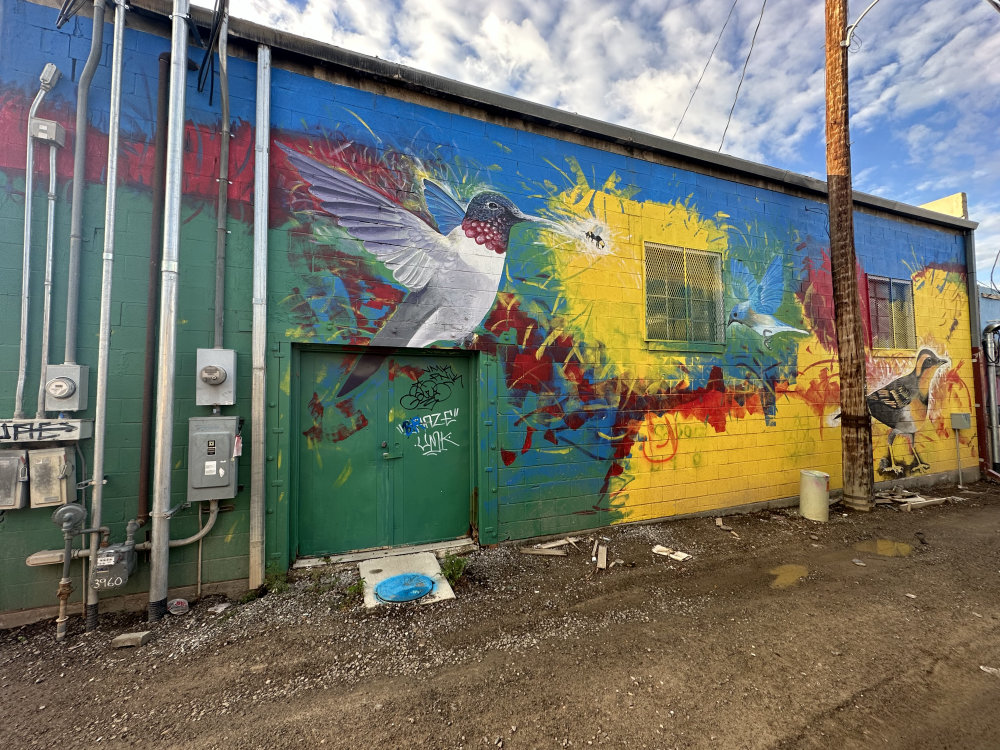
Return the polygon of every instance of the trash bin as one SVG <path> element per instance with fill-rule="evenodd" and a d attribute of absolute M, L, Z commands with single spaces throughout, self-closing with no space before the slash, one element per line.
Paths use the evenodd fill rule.
<path fill-rule="evenodd" d="M 802 470 L 800 482 L 800 504 L 799 511 L 802 516 L 811 520 L 827 522 L 829 518 L 829 473 L 813 470 Z"/>

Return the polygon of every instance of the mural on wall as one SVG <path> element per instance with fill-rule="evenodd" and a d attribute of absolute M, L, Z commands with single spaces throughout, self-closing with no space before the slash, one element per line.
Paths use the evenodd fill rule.
<path fill-rule="evenodd" d="M 582 149 L 559 156 L 542 136 L 519 134 L 515 141 L 536 139 L 532 160 L 518 159 L 502 140 L 481 141 L 476 149 L 443 146 L 432 136 L 408 139 L 396 131 L 385 132 L 352 114 L 362 124 L 309 135 L 291 129 L 275 135 L 283 195 L 280 220 L 294 237 L 287 255 L 295 283 L 285 301 L 290 340 L 380 346 L 463 348 L 495 354 L 501 374 L 497 448 L 505 477 L 500 520 L 530 524 L 532 503 L 557 499 L 564 526 L 649 518 L 795 494 L 800 468 L 822 468 L 839 474 L 839 434 L 829 416 L 840 400 L 832 290 L 825 226 L 801 200 L 779 195 L 789 219 L 765 224 L 756 199 L 716 201 L 708 191 L 691 191 L 683 171 L 656 180 L 579 160 Z M 947 352 L 968 342 L 951 338 L 965 322 L 964 276 L 952 257 L 925 238 L 922 249 L 896 259 L 881 248 L 859 258 L 859 286 L 870 272 L 912 279 L 920 335 L 908 360 L 875 352 L 868 362 L 877 440 L 923 441 L 906 461 L 891 450 L 873 459 L 888 477 L 929 469 L 951 435 L 941 415 L 947 404 L 958 407 L 968 396 L 969 364 Z M 653 346 L 642 341 L 645 306 L 641 249 L 646 241 L 720 255 L 726 337 L 709 347 Z M 360 354 L 326 391 L 347 424 L 367 425 L 352 399 L 375 370 L 379 356 Z M 915 357 L 927 371 L 907 409 L 893 412 L 879 393 L 902 399 L 893 381 L 907 378 Z M 419 434 L 423 423 L 400 428 Z M 435 115 L 420 109 L 426 124 Z"/>
<path fill-rule="evenodd" d="M 922 349 L 917 355 L 913 369 L 908 373 L 869 393 L 867 399 L 868 408 L 873 418 L 890 429 L 887 440 L 887 455 L 879 461 L 878 470 L 884 475 L 900 476 L 912 473 L 922 473 L 930 469 L 930 465 L 922 459 L 917 451 L 915 442 L 917 433 L 926 421 L 931 406 L 932 384 L 942 367 L 950 363 L 929 349 Z M 906 465 L 898 464 L 893 453 L 893 442 L 898 435 L 906 438 L 912 457 L 912 462 Z"/>
<path fill-rule="evenodd" d="M 808 332 L 783 323 L 774 316 L 784 297 L 783 269 L 781 256 L 775 256 L 759 282 L 755 278 L 743 263 L 735 259 L 730 260 L 730 277 L 734 294 L 742 300 L 732 308 L 727 325 L 741 324 L 760 336 L 765 347 L 770 350 L 772 337 L 783 334 L 797 334 L 808 336 Z"/>

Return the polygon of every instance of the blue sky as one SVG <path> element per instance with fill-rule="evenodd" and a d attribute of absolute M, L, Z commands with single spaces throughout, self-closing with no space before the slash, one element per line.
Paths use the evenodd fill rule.
<path fill-rule="evenodd" d="M 231 15 L 497 91 L 671 138 L 731 8 L 733 0 L 507 0 L 272 0 L 231 0 Z M 1000 14 L 986 0 L 881 0 L 861 22 L 850 58 L 852 157 L 856 190 L 918 205 L 962 190 L 968 194 L 970 218 L 978 222 L 977 251 L 981 280 L 986 280 L 1000 245 Z M 722 152 L 820 178 L 825 177 L 824 132 L 824 0 L 769 0 Z M 680 141 L 718 151 L 761 6 L 760 0 L 739 0 L 676 137 Z M 850 4 L 852 21 L 870 4 L 864 0 Z"/>

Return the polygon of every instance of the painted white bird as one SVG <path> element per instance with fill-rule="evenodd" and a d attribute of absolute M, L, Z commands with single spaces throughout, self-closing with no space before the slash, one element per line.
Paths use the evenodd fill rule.
<path fill-rule="evenodd" d="M 774 315 L 784 296 L 783 269 L 780 256 L 775 256 L 759 282 L 740 260 L 730 259 L 730 272 L 732 289 L 735 295 L 742 300 L 733 307 L 727 323 L 727 327 L 735 323 L 743 325 L 761 336 L 765 347 L 771 349 L 771 340 L 775 335 L 788 334 L 809 335 L 807 331 L 790 326 L 777 319 Z"/>

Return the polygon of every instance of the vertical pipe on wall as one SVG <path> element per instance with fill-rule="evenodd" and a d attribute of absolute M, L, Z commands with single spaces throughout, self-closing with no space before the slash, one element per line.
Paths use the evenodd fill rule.
<path fill-rule="evenodd" d="M 109 109 L 109 132 L 106 180 L 106 193 L 101 300 L 96 389 L 91 507 L 90 519 L 94 528 L 102 526 L 102 512 L 107 399 L 108 395 L 108 361 L 110 350 L 112 290 L 117 199 L 117 176 L 125 20 L 127 8 L 124 0 L 116 0 L 111 85 Z M 87 586 L 86 630 L 91 630 L 97 627 L 98 603 L 98 591 Z M 92 534 L 90 544 L 90 567 L 96 563 L 100 535 Z"/>
<path fill-rule="evenodd" d="M 216 264 L 214 324 L 214 348 L 223 348 L 225 280 L 225 265 L 227 234 L 228 204 L 228 191 L 229 187 L 228 166 L 230 147 L 230 112 L 228 78 L 227 46 L 229 18 L 228 3 L 223 3 L 218 45 L 218 53 L 220 65 L 221 113 L 220 153 L 218 181 Z"/>
<path fill-rule="evenodd" d="M 265 573 L 265 547 L 264 532 L 265 510 L 265 437 L 266 333 L 268 244 L 270 89 L 271 50 L 269 46 L 259 45 L 258 52 L 255 137 L 253 277 L 252 360 L 252 425 L 249 560 L 249 587 L 256 588 L 263 584 Z"/>
<path fill-rule="evenodd" d="M 158 621 L 166 612 L 169 554 L 169 506 L 171 486 L 176 329 L 177 289 L 180 236 L 180 211 L 182 194 L 185 85 L 187 72 L 188 0 L 173 0 L 171 64 L 165 190 L 158 357 L 156 420 L 156 438 L 154 456 L 151 564 L 148 616 L 149 621 Z"/>
<path fill-rule="evenodd" d="M 147 289 L 146 329 L 140 447 L 137 499 L 137 519 L 140 524 L 147 523 L 149 515 L 150 479 L 150 461 L 152 450 L 153 408 L 155 400 L 156 330 L 158 323 L 163 222 L 163 208 L 165 185 L 167 126 L 169 95 L 170 53 L 160 53 L 158 60 L 158 74 L 156 123 L 154 137 L 155 157 L 152 176 L 152 208 L 150 238 L 150 252 Z"/>
<path fill-rule="evenodd" d="M 30 270 L 31 260 L 33 185 L 34 179 L 34 140 L 30 131 L 31 124 L 46 94 L 52 87 L 46 83 L 46 74 L 43 72 L 41 85 L 30 106 L 26 128 L 27 134 L 25 184 L 25 194 L 22 271 L 21 310 L 19 353 L 19 364 L 15 395 L 14 418 L 24 418 L 23 397 L 27 366 L 28 318 L 30 306 Z"/>
<path fill-rule="evenodd" d="M 45 407 L 45 388 L 49 355 L 49 345 L 51 322 L 51 313 L 54 255 L 55 213 L 57 182 L 57 143 L 51 142 L 49 148 L 49 177 L 45 266 L 40 371 L 37 400 L 36 417 L 40 419 L 44 417 Z"/>
<path fill-rule="evenodd" d="M 102 54 L 105 5 L 105 0 L 94 0 L 92 36 L 90 50 L 77 87 L 77 103 L 75 124 L 73 178 L 67 291 L 66 296 L 66 324 L 64 362 L 71 365 L 76 362 L 76 350 L 80 263 L 82 247 L 82 227 L 88 118 L 87 111 L 90 85 Z"/>

